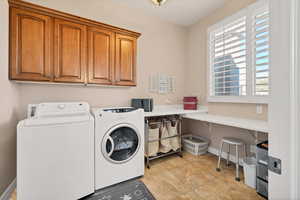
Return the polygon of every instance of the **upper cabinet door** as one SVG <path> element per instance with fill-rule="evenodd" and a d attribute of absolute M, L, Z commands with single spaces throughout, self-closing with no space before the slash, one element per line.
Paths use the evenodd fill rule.
<path fill-rule="evenodd" d="M 50 81 L 52 72 L 51 61 L 51 39 L 52 31 L 51 29 L 52 25 L 50 17 L 14 8 L 11 8 L 10 13 L 10 79 L 17 80 L 42 81 Z"/>
<path fill-rule="evenodd" d="M 114 58 L 114 53 L 115 49 L 114 47 L 115 33 L 110 31 L 105 30 L 100 28 L 90 27 L 88 30 L 88 83 L 97 84 L 102 84 L 111 85 L 113 82 Z"/>
<path fill-rule="evenodd" d="M 117 85 L 130 86 L 135 86 L 136 84 L 136 41 L 137 39 L 135 37 L 127 36 L 119 34 L 116 34 L 116 63 L 115 76 L 116 80 L 115 84 Z"/>
<path fill-rule="evenodd" d="M 85 83 L 86 59 L 86 26 L 79 24 L 70 22 L 65 20 L 55 19 L 55 31 L 54 54 L 54 64 L 55 76 L 54 81 L 59 82 L 81 83 Z"/>

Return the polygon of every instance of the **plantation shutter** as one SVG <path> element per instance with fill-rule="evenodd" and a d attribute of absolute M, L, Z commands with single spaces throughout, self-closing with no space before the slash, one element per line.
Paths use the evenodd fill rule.
<path fill-rule="evenodd" d="M 265 10 L 266 11 L 261 11 L 256 13 L 254 16 L 253 24 L 253 28 L 254 44 L 253 43 L 254 51 L 255 78 L 255 82 L 254 95 L 268 95 L 269 93 L 269 12 Z"/>
<path fill-rule="evenodd" d="M 210 32 L 209 51 L 210 56 L 211 76 L 210 92 L 212 96 L 242 96 L 246 95 L 246 62 L 247 47 L 246 30 L 246 17 L 244 16 L 225 24 L 214 31 Z"/>

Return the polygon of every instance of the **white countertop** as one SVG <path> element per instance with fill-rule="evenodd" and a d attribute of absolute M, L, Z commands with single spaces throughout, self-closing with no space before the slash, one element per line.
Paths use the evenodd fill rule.
<path fill-rule="evenodd" d="M 207 113 L 208 111 L 207 107 L 198 107 L 198 110 L 185 110 L 183 109 L 183 105 L 154 105 L 154 108 L 152 112 L 145 112 L 145 117 L 163 116 L 170 115 L 181 115 L 195 113 Z"/>
<path fill-rule="evenodd" d="M 190 113 L 188 114 L 183 115 L 184 118 L 202 121 L 211 123 L 218 124 L 246 129 L 260 132 L 269 133 L 268 121 L 258 120 L 248 119 L 242 118 L 230 117 L 218 115 L 214 115 L 205 113 Z"/>

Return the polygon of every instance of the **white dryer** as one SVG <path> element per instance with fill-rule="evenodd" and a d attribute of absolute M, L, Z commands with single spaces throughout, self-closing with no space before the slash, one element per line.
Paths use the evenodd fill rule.
<path fill-rule="evenodd" d="M 19 122 L 17 129 L 17 195 L 18 200 L 75 200 L 90 194 L 94 192 L 94 119 L 90 112 L 89 104 L 82 102 L 77 103 L 44 103 L 36 105 L 30 105 L 29 114 L 29 118 Z"/>
<path fill-rule="evenodd" d="M 93 109 L 93 113 L 95 118 L 95 190 L 97 190 L 112 185 L 137 177 L 144 175 L 144 112 L 142 109 L 126 108 L 111 108 L 109 109 L 102 108 L 98 109 Z"/>

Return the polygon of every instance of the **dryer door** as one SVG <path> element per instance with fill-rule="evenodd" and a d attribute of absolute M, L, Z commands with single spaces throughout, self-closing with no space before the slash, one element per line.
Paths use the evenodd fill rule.
<path fill-rule="evenodd" d="M 140 145 L 140 136 L 137 129 L 133 126 L 129 124 L 119 124 L 108 131 L 103 139 L 102 144 L 102 152 L 105 158 L 110 162 L 119 164 L 127 162 L 134 157 L 137 152 L 138 152 Z"/>

